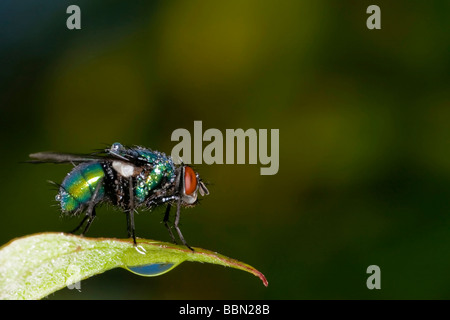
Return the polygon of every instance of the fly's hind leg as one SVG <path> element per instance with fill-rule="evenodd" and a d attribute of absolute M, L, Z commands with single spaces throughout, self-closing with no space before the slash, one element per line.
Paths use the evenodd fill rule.
<path fill-rule="evenodd" d="M 95 189 L 90 201 L 89 201 L 85 216 L 79 225 L 72 233 L 76 231 L 81 228 L 82 225 L 87 221 L 86 225 L 83 231 L 80 235 L 83 236 L 86 234 L 96 216 L 96 214 L 95 207 L 97 203 L 97 199 L 100 188 L 102 184 L 99 180 Z"/>
<path fill-rule="evenodd" d="M 69 232 L 73 234 L 77 232 L 84 224 L 89 217 L 90 216 L 86 215 L 85 216 L 82 220 L 80 224 L 74 229 L 71 231 Z"/>
<path fill-rule="evenodd" d="M 96 216 L 95 207 L 93 207 L 90 211 L 89 216 L 87 212 L 86 218 L 87 217 L 88 217 L 86 226 L 85 227 L 83 231 L 80 235 L 83 236 L 86 234 L 90 227 L 92 223 Z"/>

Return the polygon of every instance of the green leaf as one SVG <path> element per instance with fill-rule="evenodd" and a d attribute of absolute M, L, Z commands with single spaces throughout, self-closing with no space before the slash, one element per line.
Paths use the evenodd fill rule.
<path fill-rule="evenodd" d="M 41 233 L 12 240 L 0 249 L 0 299 L 40 299 L 64 287 L 114 268 L 121 267 L 140 275 L 153 276 L 160 275 L 171 270 L 184 261 L 192 261 L 216 264 L 246 271 L 260 278 L 267 287 L 268 282 L 262 273 L 249 265 L 208 250 L 194 247 L 194 252 L 185 247 L 158 241 L 143 239 L 137 239 L 137 246 L 133 245 L 132 241 L 128 239 L 98 238 L 89 238 L 61 233 Z"/>

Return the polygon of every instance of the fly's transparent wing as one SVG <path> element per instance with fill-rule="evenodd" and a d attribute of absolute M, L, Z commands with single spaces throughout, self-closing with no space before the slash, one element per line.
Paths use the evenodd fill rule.
<path fill-rule="evenodd" d="M 67 153 L 47 152 L 39 152 L 37 153 L 33 153 L 28 156 L 34 160 L 27 161 L 30 163 L 76 163 L 89 162 L 99 160 L 105 158 L 100 156 L 94 155 L 71 154 Z"/>

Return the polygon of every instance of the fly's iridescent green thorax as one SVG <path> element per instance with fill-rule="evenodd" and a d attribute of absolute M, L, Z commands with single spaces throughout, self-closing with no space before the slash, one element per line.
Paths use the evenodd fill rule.
<path fill-rule="evenodd" d="M 131 156 L 137 159 L 142 160 L 145 165 L 143 165 L 143 169 L 139 175 L 137 175 L 136 180 L 135 190 L 134 194 L 137 202 L 140 203 L 144 202 L 151 192 L 160 186 L 164 177 L 167 183 L 174 183 L 176 177 L 174 164 L 171 158 L 166 156 L 165 154 L 157 151 L 151 151 L 147 149 L 141 148 L 125 150 L 120 144 L 116 143 L 111 147 L 117 149 L 116 153 L 122 156 Z M 146 170 L 147 165 L 152 170 Z"/>

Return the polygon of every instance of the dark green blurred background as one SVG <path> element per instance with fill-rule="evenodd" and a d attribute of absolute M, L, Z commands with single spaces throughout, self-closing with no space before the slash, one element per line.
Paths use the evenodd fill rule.
<path fill-rule="evenodd" d="M 210 182 L 210 195 L 198 207 L 182 212 L 182 230 L 191 245 L 207 248 L 249 263 L 265 274 L 270 284 L 266 289 L 257 278 L 244 272 L 211 265 L 187 263 L 156 279 L 139 277 L 119 268 L 81 282 L 81 291 L 63 289 L 48 298 L 55 299 L 359 299 L 450 298 L 450 1 L 257 1 L 67 1 L 3 0 L 0 4 L 0 37 L 1 187 L 0 244 L 13 238 L 43 231 L 67 231 L 75 227 L 80 219 L 60 218 L 54 197 L 56 192 L 45 180 L 61 181 L 71 167 L 66 165 L 30 165 L 21 163 L 32 152 L 48 150 L 86 153 L 116 141 L 126 144 L 138 144 L 169 153 L 175 144 L 170 138 L 174 129 L 185 128 L 193 132 L 193 120 L 203 120 L 203 129 L 267 128 L 280 130 L 280 169 L 276 176 L 260 176 L 259 165 L 197 165 L 200 175 Z M 88 236 L 126 237 L 126 225 L 123 213 L 101 207 Z M 169 241 L 161 209 L 136 217 L 137 233 L 140 237 Z M 381 6 L 382 30 L 366 29 L 366 8 L 373 3 Z M 71 3 L 81 6 L 82 30 L 68 31 L 66 9 Z M 381 268 L 381 290 L 366 289 L 366 268 L 373 263 Z"/>

